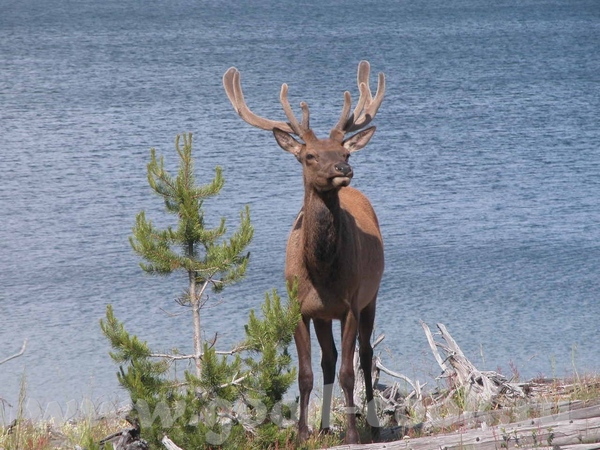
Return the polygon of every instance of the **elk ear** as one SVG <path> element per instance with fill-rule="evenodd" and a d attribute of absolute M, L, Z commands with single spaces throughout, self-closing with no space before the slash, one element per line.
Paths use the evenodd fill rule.
<path fill-rule="evenodd" d="M 298 157 L 303 146 L 303 144 L 298 141 L 290 134 L 277 128 L 273 128 L 273 133 L 276 140 L 280 147 L 284 150 L 291 153 L 298 158 Z"/>
<path fill-rule="evenodd" d="M 351 153 L 359 150 L 366 146 L 375 132 L 376 127 L 373 126 L 366 129 L 355 134 L 342 142 L 342 145 Z"/>

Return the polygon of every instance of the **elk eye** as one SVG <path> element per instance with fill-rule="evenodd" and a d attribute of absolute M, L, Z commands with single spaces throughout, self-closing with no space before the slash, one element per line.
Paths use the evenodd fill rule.
<path fill-rule="evenodd" d="M 307 153 L 305 157 L 305 158 L 307 161 L 311 161 L 316 159 L 315 155 L 311 153 Z"/>

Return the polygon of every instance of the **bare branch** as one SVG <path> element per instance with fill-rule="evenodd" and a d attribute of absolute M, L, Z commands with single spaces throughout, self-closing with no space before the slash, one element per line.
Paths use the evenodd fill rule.
<path fill-rule="evenodd" d="M 236 385 L 239 385 L 240 382 L 247 378 L 248 378 L 249 374 L 247 374 L 237 378 L 234 377 L 230 383 L 227 383 L 220 386 L 220 388 L 223 388 Z"/>
<path fill-rule="evenodd" d="M 378 336 L 372 345 L 372 347 L 373 349 L 377 347 L 385 338 L 385 334 L 382 334 Z"/>
<path fill-rule="evenodd" d="M 8 357 L 1 361 L 0 360 L 0 365 L 5 363 L 11 360 L 23 355 L 25 351 L 27 345 L 28 339 L 25 339 L 21 348 L 19 352 L 13 355 Z"/>
<path fill-rule="evenodd" d="M 169 317 L 177 317 L 185 313 L 186 312 L 172 313 L 170 312 L 161 307 L 159 309 L 166 315 Z M 181 306 L 189 306 L 187 305 L 182 305 L 176 298 L 176 302 Z"/>
<path fill-rule="evenodd" d="M 440 367 L 441 367 L 444 373 L 448 371 L 448 367 L 445 363 L 445 360 L 442 358 L 437 349 L 437 345 L 433 338 L 431 331 L 427 324 L 421 320 L 420 322 L 423 329 L 425 333 L 429 344 L 433 354 Z"/>
<path fill-rule="evenodd" d="M 162 358 L 167 359 L 172 361 L 183 360 L 187 360 L 194 359 L 197 357 L 194 355 L 185 355 L 169 354 L 157 353 L 153 353 L 149 355 L 149 357 L 158 358 Z"/>
<path fill-rule="evenodd" d="M 424 385 L 419 385 L 419 383 L 415 384 L 411 379 L 404 375 L 386 368 L 377 357 L 376 367 L 385 373 L 393 377 L 398 378 L 406 382 L 412 386 L 415 392 L 419 392 L 421 387 Z"/>
<path fill-rule="evenodd" d="M 179 447 L 166 435 L 164 435 L 161 441 L 161 442 L 167 449 L 168 450 L 184 450 Z"/>
<path fill-rule="evenodd" d="M 195 359 L 196 355 L 189 354 L 185 355 L 162 353 L 153 353 L 148 356 L 155 358 L 162 358 L 174 361 Z M 215 354 L 229 356 L 234 354 L 239 353 L 247 349 L 247 346 L 239 345 L 230 350 L 226 351 L 215 351 Z M 203 354 L 199 357 L 202 358 Z"/>

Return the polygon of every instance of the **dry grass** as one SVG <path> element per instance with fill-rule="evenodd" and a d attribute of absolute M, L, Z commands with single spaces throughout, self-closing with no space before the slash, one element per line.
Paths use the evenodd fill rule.
<path fill-rule="evenodd" d="M 8 426 L 0 427 L 0 450 L 72 450 L 79 447 L 89 450 L 99 449 L 98 441 L 110 434 L 124 429 L 129 426 L 120 413 L 102 417 L 82 417 L 64 422 L 42 421 L 35 422 L 22 418 Z M 553 405 L 557 409 L 566 402 L 581 402 L 587 404 L 600 403 L 600 374 L 577 375 L 570 378 L 552 380 L 542 379 L 533 380 L 529 383 L 528 402 L 532 405 Z M 324 436 L 315 434 L 300 448 L 308 450 L 331 447 L 342 443 L 345 419 L 340 399 L 335 399 L 332 414 L 332 433 Z M 312 404 L 310 420 L 313 429 L 318 429 L 319 409 L 318 400 Z M 414 416 L 414 426 L 407 430 L 407 434 L 415 437 L 419 436 L 418 417 Z M 361 434 L 364 443 L 370 440 L 368 429 L 363 423 Z M 501 412 L 506 417 L 512 413 L 508 408 Z M 535 415 L 535 408 L 531 407 L 530 414 Z M 447 429 L 440 429 L 435 432 L 450 431 Z M 293 443 L 288 448 L 298 448 Z"/>
<path fill-rule="evenodd" d="M 46 450 L 57 449 L 72 450 L 78 447 L 93 450 L 99 448 L 98 442 L 106 436 L 114 432 L 127 427 L 127 423 L 115 415 L 107 417 L 92 419 L 85 418 L 59 423 L 52 421 L 35 422 L 25 419 L 17 420 L 7 427 L 0 428 L 0 449 L 7 450 Z"/>
<path fill-rule="evenodd" d="M 390 440 L 396 440 L 399 433 L 404 436 L 415 438 L 454 432 L 479 426 L 482 422 L 486 422 L 487 426 L 493 426 L 521 421 L 600 404 L 600 374 L 589 374 L 584 376 L 576 375 L 570 378 L 556 379 L 535 379 L 521 385 L 527 394 L 525 399 L 513 400 L 508 399 L 503 404 L 487 409 L 475 411 L 467 411 L 462 408 L 460 399 L 446 404 L 444 409 L 428 410 L 429 421 L 425 422 L 417 414 L 410 423 L 404 422 L 403 427 L 393 427 L 395 436 L 390 436 Z"/>

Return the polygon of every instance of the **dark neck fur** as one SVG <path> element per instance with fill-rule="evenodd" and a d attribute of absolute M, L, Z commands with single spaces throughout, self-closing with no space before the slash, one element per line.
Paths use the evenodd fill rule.
<path fill-rule="evenodd" d="M 322 193 L 310 190 L 305 193 L 303 229 L 305 251 L 304 255 L 305 263 L 311 277 L 315 281 L 323 280 L 328 282 L 333 281 L 332 277 L 337 273 L 336 267 L 338 260 L 342 222 L 340 204 L 337 190 Z"/>

